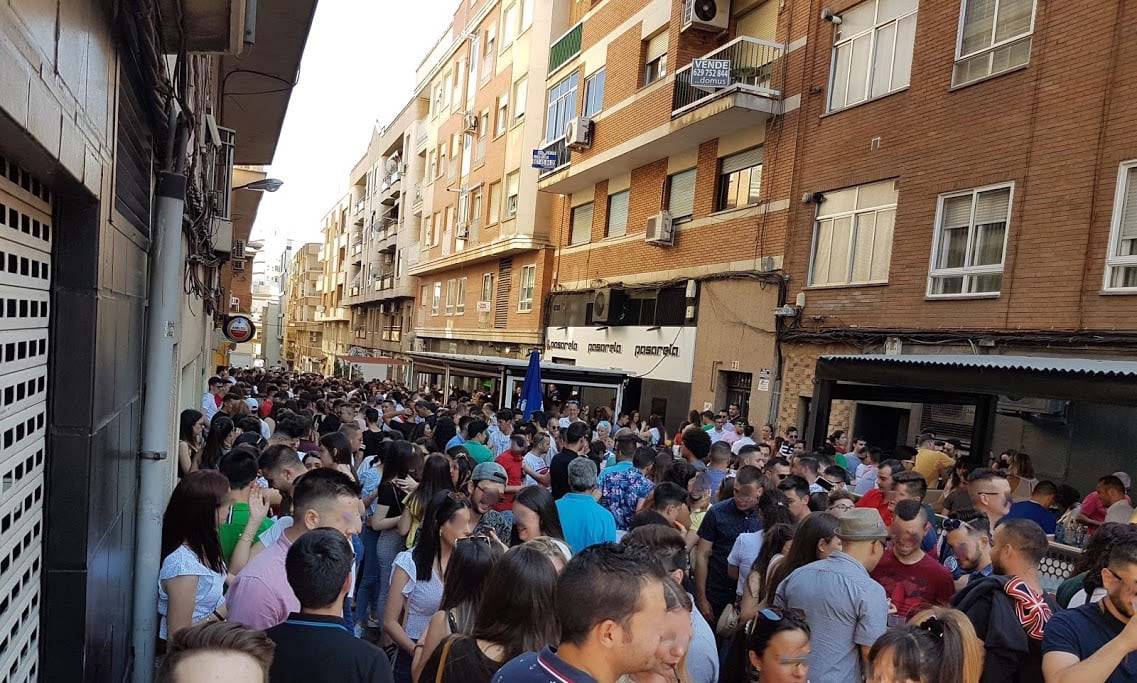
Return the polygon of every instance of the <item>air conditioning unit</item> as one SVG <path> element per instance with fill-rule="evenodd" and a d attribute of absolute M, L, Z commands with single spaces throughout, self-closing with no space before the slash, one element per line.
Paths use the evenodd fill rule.
<path fill-rule="evenodd" d="M 645 242 L 650 244 L 670 246 L 674 244 L 674 226 L 672 216 L 668 211 L 664 210 L 648 218 L 645 236 Z"/>
<path fill-rule="evenodd" d="M 231 262 L 232 270 L 235 272 L 244 272 L 246 268 L 245 265 L 245 261 L 242 257 L 241 259 L 235 259 Z"/>
<path fill-rule="evenodd" d="M 616 288 L 599 288 L 592 293 L 592 319 L 594 323 L 601 324 L 614 323 L 620 318 L 625 306 L 626 297 L 624 291 Z"/>
<path fill-rule="evenodd" d="M 719 32 L 727 30 L 729 23 L 731 11 L 731 0 L 684 0 L 681 28 L 681 33 L 691 29 Z"/>
<path fill-rule="evenodd" d="M 582 150 L 586 150 L 591 146 L 592 138 L 592 123 L 590 118 L 586 117 L 578 117 L 570 120 L 567 125 L 566 132 L 566 145 L 569 149 Z"/>
<path fill-rule="evenodd" d="M 459 223 L 456 227 L 456 239 L 469 239 L 469 223 Z"/>
<path fill-rule="evenodd" d="M 241 240 L 233 240 L 232 245 L 231 257 L 235 260 L 243 260 L 245 257 L 245 250 L 246 244 L 244 240 Z"/>
<path fill-rule="evenodd" d="M 465 132 L 470 132 L 472 133 L 477 131 L 479 122 L 479 117 L 477 113 L 473 112 L 466 112 L 464 116 L 464 128 Z"/>

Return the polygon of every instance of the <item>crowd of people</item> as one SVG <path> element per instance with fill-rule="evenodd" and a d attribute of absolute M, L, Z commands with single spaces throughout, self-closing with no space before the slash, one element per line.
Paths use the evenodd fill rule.
<path fill-rule="evenodd" d="M 958 442 L 921 434 L 916 447 L 897 446 L 890 453 L 836 431 L 819 450 L 807 450 L 794 429 L 749 425 L 736 404 L 719 411 L 693 412 L 671 437 L 662 421 L 548 395 L 544 410 L 525 415 L 482 394 L 284 373 L 217 369 L 199 408 L 181 413 L 177 484 L 163 518 L 159 603 L 160 680 L 578 683 L 852 682 L 899 683 L 1085 683 L 1137 681 L 1137 536 L 1125 473 L 1109 474 L 1084 501 L 1071 488 L 1035 479 L 1029 455 L 1009 451 L 976 469 Z M 1075 574 L 1054 593 L 1045 590 L 1040 566 L 1057 529 L 1085 527 L 1088 540 Z"/>

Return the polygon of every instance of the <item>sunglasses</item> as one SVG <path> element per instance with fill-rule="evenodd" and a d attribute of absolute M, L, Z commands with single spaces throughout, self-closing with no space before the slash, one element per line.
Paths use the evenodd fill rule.
<path fill-rule="evenodd" d="M 964 529 L 970 532 L 977 531 L 973 526 L 962 520 L 958 519 L 948 519 L 943 522 L 943 528 L 952 531 L 960 529 Z"/>

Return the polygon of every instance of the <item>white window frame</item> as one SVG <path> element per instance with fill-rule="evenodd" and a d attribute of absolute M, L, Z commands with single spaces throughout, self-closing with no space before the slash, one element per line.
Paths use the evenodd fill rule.
<path fill-rule="evenodd" d="M 627 227 L 630 211 L 630 190 L 624 190 L 607 195 L 607 207 L 605 219 L 605 238 L 611 238 L 624 237 L 627 233 Z M 613 210 L 613 201 L 625 201 L 626 207 L 623 213 L 622 223 L 613 224 L 613 216 L 617 214 Z"/>
<path fill-rule="evenodd" d="M 447 280 L 445 307 L 445 316 L 453 316 L 455 312 L 456 297 L 457 291 L 457 280 L 453 278 Z"/>
<path fill-rule="evenodd" d="M 496 34 L 496 26 L 489 26 L 485 32 L 481 63 L 481 75 L 480 80 L 482 84 L 486 83 L 495 72 L 497 51 Z"/>
<path fill-rule="evenodd" d="M 591 242 L 591 232 L 592 224 L 595 218 L 595 205 L 594 201 L 590 201 L 570 208 L 569 231 L 569 246 L 574 246 L 580 244 L 586 244 Z M 575 239 L 576 235 L 574 229 L 575 224 L 578 213 L 586 210 L 590 213 L 590 219 L 588 225 L 588 231 L 584 233 L 581 239 Z"/>
<path fill-rule="evenodd" d="M 501 217 L 500 208 L 502 199 L 503 185 L 501 181 L 496 181 L 489 184 L 487 196 L 488 203 L 487 204 L 487 225 L 493 225 L 501 221 Z"/>
<path fill-rule="evenodd" d="M 520 279 L 518 313 L 527 313 L 533 311 L 533 302 L 535 294 L 535 283 L 536 265 L 526 265 L 521 268 Z"/>
<path fill-rule="evenodd" d="M 512 109 L 511 126 L 519 124 L 524 120 L 526 111 L 527 87 L 527 74 L 513 82 L 510 98 L 513 104 Z"/>
<path fill-rule="evenodd" d="M 502 29 L 501 34 L 501 48 L 503 49 L 512 44 L 519 34 L 520 6 L 520 0 L 516 0 L 503 7 L 501 14 Z"/>
<path fill-rule="evenodd" d="M 866 103 L 875 99 L 887 96 L 910 87 L 911 75 L 911 64 L 909 68 L 909 84 L 897 87 L 891 87 L 886 91 L 876 95 L 872 95 L 877 37 L 880 31 L 889 24 L 898 28 L 901 21 L 911 16 L 918 16 L 918 2 L 916 8 L 905 14 L 897 16 L 883 23 L 878 23 L 879 7 L 880 0 L 863 0 L 863 2 L 852 6 L 850 10 L 869 2 L 876 4 L 873 27 L 854 35 L 845 37 L 833 43 L 831 50 L 830 75 L 826 99 L 826 112 L 839 111 Z M 841 46 L 849 44 L 866 34 L 870 35 L 868 69 L 865 80 L 865 89 L 864 98 L 856 102 L 848 103 L 848 84 L 851 79 L 846 77 L 845 103 L 838 106 L 833 102 L 834 85 L 837 81 L 838 52 Z M 896 52 L 896 40 L 894 35 L 892 63 L 895 66 Z M 913 61 L 914 63 L 915 41 L 913 37 Z M 853 64 L 850 59 L 849 71 L 852 72 Z M 889 74 L 891 79 L 893 69 L 889 69 Z M 834 38 L 838 29 L 834 26 Z M 914 36 L 918 27 L 913 27 Z"/>
<path fill-rule="evenodd" d="M 441 299 L 441 289 L 442 285 L 441 281 L 436 281 L 433 286 L 433 290 L 431 302 L 431 316 L 438 316 L 440 311 Z"/>
<path fill-rule="evenodd" d="M 962 62 L 971 60 L 985 53 L 992 59 L 995 51 L 1020 41 L 1032 41 L 1037 15 L 1037 0 L 1032 0 L 1032 4 L 1030 25 L 1027 31 L 1021 34 L 995 42 L 988 46 L 965 55 L 963 53 L 963 34 L 968 0 L 961 0 L 958 23 L 955 58 L 955 67 Z M 1029 55 L 1026 63 L 997 71 L 993 69 L 993 62 L 990 72 L 985 76 L 970 80 L 956 82 L 955 77 L 955 68 L 953 74 L 952 87 L 960 87 L 985 80 L 1011 71 L 1026 67 L 1030 62 Z M 995 6 L 992 18 L 992 40 L 994 40 L 1001 0 L 995 0 Z"/>
<path fill-rule="evenodd" d="M 515 218 L 517 214 L 519 205 L 520 183 L 520 175 L 519 171 L 514 171 L 506 175 L 504 187 L 504 191 L 502 215 L 502 220 L 507 220 Z M 510 178 L 516 179 L 517 187 L 515 193 L 510 194 Z"/>
<path fill-rule="evenodd" d="M 495 123 L 494 138 L 498 137 L 504 134 L 509 128 L 509 104 L 510 93 L 507 92 L 497 97 L 495 104 Z"/>
<path fill-rule="evenodd" d="M 1013 214 L 1015 183 L 1011 181 L 947 193 L 938 195 L 926 291 L 926 297 L 932 299 L 959 299 L 998 298 L 1002 291 L 987 292 L 933 293 L 935 278 L 964 276 L 966 284 L 966 276 L 1005 275 L 1005 267 L 1007 247 L 1012 226 L 1010 218 Z M 944 204 L 949 199 L 965 196 L 972 196 L 971 218 L 965 255 L 965 261 L 970 260 L 975 236 L 974 216 L 977 204 L 976 198 L 980 193 L 1008 188 L 1007 214 L 1002 249 L 1002 259 L 998 265 L 966 266 L 959 268 L 939 269 L 935 267 L 940 247 Z"/>
<path fill-rule="evenodd" d="M 455 315 L 464 315 L 465 311 L 465 301 L 466 293 L 467 277 L 463 277 L 457 279 L 457 290 L 455 298 Z"/>
<path fill-rule="evenodd" d="M 1111 285 L 1111 275 L 1114 268 L 1137 267 L 1137 256 L 1117 256 L 1121 235 L 1121 223 L 1126 209 L 1125 202 L 1128 191 L 1129 171 L 1137 169 L 1137 159 L 1124 161 L 1120 164 L 1114 200 L 1109 243 L 1103 275 L 1103 291 L 1130 294 L 1137 293 L 1137 287 L 1119 287 Z"/>
<path fill-rule="evenodd" d="M 487 272 L 482 275 L 482 286 L 480 302 L 492 304 L 494 293 L 494 283 L 495 275 L 491 272 Z"/>
<path fill-rule="evenodd" d="M 583 116 L 590 117 L 595 116 L 604 110 L 603 103 L 604 91 L 606 83 L 606 66 L 602 66 L 585 78 L 584 86 L 583 107 Z M 597 78 L 599 78 L 600 82 L 598 107 L 594 110 L 589 110 L 589 103 L 595 87 Z"/>
<path fill-rule="evenodd" d="M 643 86 L 649 85 L 665 78 L 668 74 L 667 65 L 668 52 L 665 52 L 644 64 L 643 69 Z"/>
<path fill-rule="evenodd" d="M 547 145 L 565 138 L 568 122 L 577 117 L 577 97 L 579 90 L 579 72 L 574 71 L 546 90 L 546 102 L 545 143 Z M 562 123 L 559 131 L 554 127 L 550 132 L 550 125 L 558 122 Z M 554 97 L 554 93 L 563 86 L 567 87 L 564 91 Z M 558 114 L 564 112 L 563 122 Z M 571 97 L 571 110 L 568 104 Z"/>
<path fill-rule="evenodd" d="M 852 209 L 845 211 L 828 214 L 823 214 L 819 206 L 814 223 L 807 287 L 818 288 L 850 287 L 879 284 L 887 284 L 889 273 L 886 271 L 884 279 L 855 280 L 853 274 L 856 252 L 857 232 L 859 228 L 859 219 L 870 214 L 874 216 L 873 230 L 874 234 L 870 250 L 875 246 L 877 221 L 880 213 L 891 210 L 893 214 L 893 242 L 895 238 L 895 213 L 897 209 L 897 201 L 887 204 L 861 208 L 856 208 L 860 190 L 867 185 L 875 185 L 890 181 L 885 180 L 842 189 L 855 191 Z M 846 267 L 846 281 L 840 282 L 831 281 L 824 283 L 814 283 L 816 262 L 821 226 L 824 221 L 836 221 L 845 218 L 851 219 L 848 255 Z"/>

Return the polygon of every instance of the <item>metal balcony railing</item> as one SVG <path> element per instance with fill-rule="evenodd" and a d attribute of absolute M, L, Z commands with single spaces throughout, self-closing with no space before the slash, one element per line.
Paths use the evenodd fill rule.
<path fill-rule="evenodd" d="M 676 71 L 673 95 L 673 116 L 700 105 L 703 101 L 713 99 L 728 91 L 742 91 L 774 99 L 780 99 L 780 61 L 784 54 L 784 46 L 770 41 L 742 36 L 701 57 L 705 59 L 716 59 L 731 61 L 730 84 L 724 88 L 704 88 L 691 85 L 691 64 Z"/>
<path fill-rule="evenodd" d="M 542 148 L 545 152 L 551 150 L 555 152 L 556 160 L 556 164 L 555 168 L 539 172 L 541 176 L 549 175 L 556 172 L 570 163 L 571 157 L 571 151 L 566 147 L 566 139 L 562 138 L 546 145 Z"/>
<path fill-rule="evenodd" d="M 582 21 L 571 28 L 553 43 L 550 49 L 550 55 L 548 73 L 551 74 L 579 53 L 582 45 L 583 23 Z"/>

